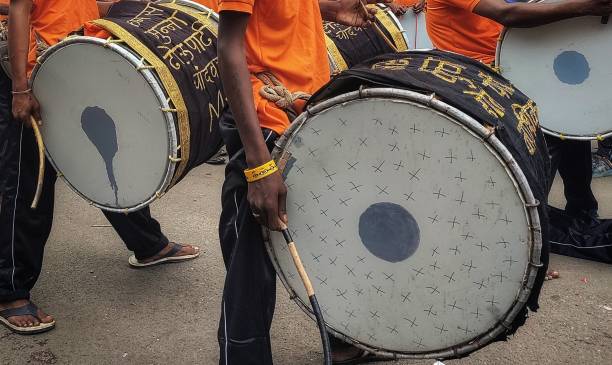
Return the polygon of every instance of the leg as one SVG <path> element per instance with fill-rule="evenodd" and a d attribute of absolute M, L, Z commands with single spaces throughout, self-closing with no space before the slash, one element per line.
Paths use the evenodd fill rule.
<path fill-rule="evenodd" d="M 0 254 L 0 310 L 23 306 L 29 302 L 30 291 L 36 283 L 41 271 L 44 247 L 50 232 L 53 218 L 55 171 L 49 167 L 46 171 L 42 195 L 37 210 L 29 208 L 35 192 L 38 170 L 38 152 L 33 132 L 11 118 L 10 80 L 1 72 L 0 77 Z M 8 317 L 11 323 L 18 326 L 37 325 L 39 321 L 50 322 L 52 318 L 39 311 L 37 317 L 29 316 L 20 316 Z"/>
<path fill-rule="evenodd" d="M 157 254 L 168 245 L 169 241 L 166 236 L 162 233 L 160 223 L 151 216 L 149 206 L 138 211 L 127 214 L 102 211 L 105 216 L 123 241 L 129 250 L 134 252 L 136 258 L 139 260 L 147 259 Z"/>
<path fill-rule="evenodd" d="M 239 149 L 240 141 L 236 130 L 230 127 L 223 132 L 225 141 L 229 138 L 228 151 L 231 159 L 226 168 L 226 178 L 222 193 L 222 211 L 219 228 L 222 252 L 227 271 L 223 295 L 221 317 L 218 335 L 220 347 L 220 365 L 272 365 L 271 347 L 269 333 L 275 305 L 275 293 L 276 279 L 275 272 L 265 249 L 260 225 L 253 219 L 247 199 L 247 184 L 243 174 L 246 164 L 244 153 Z M 227 114 L 222 119 L 227 119 Z"/>
<path fill-rule="evenodd" d="M 575 141 L 565 140 L 563 148 L 562 157 L 559 166 L 559 172 L 563 180 L 565 189 L 564 191 L 567 203 L 565 209 L 570 214 L 575 215 L 581 213 L 586 213 L 592 216 L 597 216 L 598 204 L 591 189 L 592 173 L 592 158 L 590 141 Z"/>

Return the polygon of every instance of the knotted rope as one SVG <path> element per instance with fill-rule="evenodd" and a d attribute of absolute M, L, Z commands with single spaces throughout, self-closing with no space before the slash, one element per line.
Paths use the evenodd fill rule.
<path fill-rule="evenodd" d="M 264 86 L 262 86 L 259 92 L 260 96 L 269 101 L 274 102 L 276 106 L 286 112 L 291 122 L 297 117 L 297 113 L 294 107 L 294 103 L 298 100 L 303 100 L 307 101 L 312 95 L 302 91 L 292 92 L 285 87 L 272 73 L 266 71 L 266 72 L 257 73 L 255 76 L 263 82 Z"/>

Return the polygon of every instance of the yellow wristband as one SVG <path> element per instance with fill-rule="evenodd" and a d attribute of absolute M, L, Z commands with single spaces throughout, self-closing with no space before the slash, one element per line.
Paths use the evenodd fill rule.
<path fill-rule="evenodd" d="M 278 168 L 274 160 L 272 160 L 262 165 L 251 169 L 243 170 L 246 177 L 247 182 L 254 182 L 264 178 L 272 174 L 278 170 Z"/>

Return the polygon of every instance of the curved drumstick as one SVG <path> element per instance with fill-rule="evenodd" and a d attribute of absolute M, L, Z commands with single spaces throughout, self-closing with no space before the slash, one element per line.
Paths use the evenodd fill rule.
<path fill-rule="evenodd" d="M 330 343 L 324 320 L 311 282 L 306 272 L 298 252 L 295 244 L 287 227 L 282 230 L 282 233 L 286 242 L 296 268 L 305 288 L 311 304 L 316 319 L 320 334 L 323 348 L 324 362 L 325 365 L 331 365 L 332 363 Z"/>
<path fill-rule="evenodd" d="M 35 195 L 33 201 L 31 205 L 31 209 L 36 209 L 42 192 L 43 182 L 45 171 L 45 149 L 44 144 L 41 133 L 39 128 L 38 123 L 33 116 L 30 116 L 30 120 L 35 136 L 38 147 L 39 157 L 39 167 L 37 183 Z"/>

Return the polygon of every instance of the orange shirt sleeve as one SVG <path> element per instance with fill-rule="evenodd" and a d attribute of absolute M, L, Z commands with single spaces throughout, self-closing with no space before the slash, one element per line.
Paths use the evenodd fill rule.
<path fill-rule="evenodd" d="M 252 15 L 255 0 L 219 0 L 219 11 L 234 11 L 247 13 Z"/>

